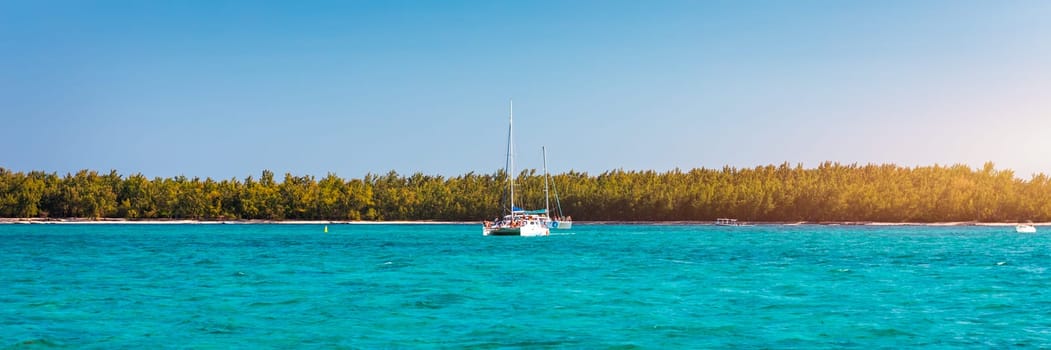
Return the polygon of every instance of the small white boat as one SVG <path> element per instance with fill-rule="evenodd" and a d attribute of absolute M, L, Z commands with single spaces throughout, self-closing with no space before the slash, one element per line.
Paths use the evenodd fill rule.
<path fill-rule="evenodd" d="M 713 225 L 720 226 L 728 226 L 739 227 L 754 226 L 754 225 L 738 222 L 738 219 L 722 218 L 717 218 Z"/>
<path fill-rule="evenodd" d="M 1036 233 L 1036 228 L 1034 225 L 1030 224 L 1018 224 L 1015 229 L 1017 233 Z"/>
<path fill-rule="evenodd" d="M 722 226 L 737 226 L 737 220 L 735 219 L 723 218 L 718 218 L 714 223 L 715 225 Z"/>
<path fill-rule="evenodd" d="M 723 218 L 718 218 L 714 223 L 715 225 L 720 226 L 740 226 L 740 225 L 737 221 L 737 219 Z"/>

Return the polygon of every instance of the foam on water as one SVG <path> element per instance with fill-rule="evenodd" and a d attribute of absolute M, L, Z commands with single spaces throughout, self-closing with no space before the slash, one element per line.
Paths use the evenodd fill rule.
<path fill-rule="evenodd" d="M 114 348 L 170 346 L 199 348 L 314 347 L 417 347 L 754 348 L 935 347 L 956 348 L 1051 347 L 1050 237 L 1043 235 L 1018 235 L 1004 228 L 956 227 L 757 226 L 753 227 L 577 225 L 571 233 L 540 237 L 482 237 L 476 225 L 330 225 L 326 235 L 320 225 L 0 225 L 0 347 L 87 347 Z"/>

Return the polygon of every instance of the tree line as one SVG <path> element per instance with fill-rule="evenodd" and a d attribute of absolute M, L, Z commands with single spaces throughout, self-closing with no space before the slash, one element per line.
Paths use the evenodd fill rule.
<path fill-rule="evenodd" d="M 976 170 L 964 165 L 907 167 L 892 164 L 864 165 L 825 162 L 814 168 L 787 164 L 742 168 L 674 170 L 664 172 L 611 170 L 595 175 L 573 171 L 551 176 L 563 212 L 579 220 L 665 221 L 706 221 L 725 216 L 750 221 L 873 221 L 900 222 L 1051 220 L 1051 179 L 1040 173 L 1027 180 L 1017 178 L 1012 170 L 997 170 L 991 162 Z M 85 170 L 62 176 L 41 171 L 15 172 L 0 167 L 0 217 L 14 217 L 236 220 L 243 219 L 289 220 L 448 220 L 457 221 L 490 219 L 500 215 L 508 177 L 503 171 L 448 177 L 422 174 L 402 175 L 392 171 L 384 175 L 370 174 L 360 179 L 345 179 L 331 173 L 324 177 L 285 175 L 279 182 L 272 171 L 264 170 L 258 178 L 216 180 L 182 176 L 147 178 L 141 174 L 125 175 Z M 544 175 L 527 169 L 516 175 L 516 201 L 523 209 L 544 207 Z"/>

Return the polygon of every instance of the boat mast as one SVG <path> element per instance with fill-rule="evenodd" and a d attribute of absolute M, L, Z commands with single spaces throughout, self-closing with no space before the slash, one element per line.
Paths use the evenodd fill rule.
<path fill-rule="evenodd" d="M 546 157 L 546 147 L 542 146 L 543 159 L 544 175 L 544 180 L 545 188 L 544 186 L 545 204 L 545 214 L 550 216 L 549 203 L 549 198 L 548 179 L 549 177 L 547 168 Z"/>
<path fill-rule="evenodd" d="M 552 179 L 552 190 L 553 190 L 556 201 L 556 206 L 559 218 L 564 217 L 561 206 L 556 184 L 555 184 Z"/>
<path fill-rule="evenodd" d="M 510 200 L 511 220 L 514 221 L 514 179 L 513 133 L 513 99 L 510 100 L 509 119 L 509 127 L 507 156 L 510 169 L 509 175 Z"/>

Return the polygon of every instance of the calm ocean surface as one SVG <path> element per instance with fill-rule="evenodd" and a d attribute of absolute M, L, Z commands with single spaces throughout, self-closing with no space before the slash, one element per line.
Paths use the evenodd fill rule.
<path fill-rule="evenodd" d="M 326 235 L 320 225 L 0 225 L 0 348 L 156 348 L 346 347 L 351 348 L 889 348 L 1049 348 L 1051 339 L 1051 234 L 1016 235 L 1011 227 L 905 227 L 765 226 L 733 228 L 705 226 L 579 225 L 575 229 L 548 237 L 482 237 L 480 225 L 330 225 Z"/>

